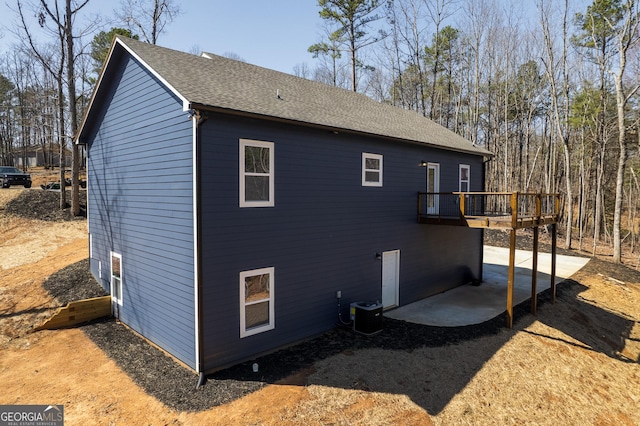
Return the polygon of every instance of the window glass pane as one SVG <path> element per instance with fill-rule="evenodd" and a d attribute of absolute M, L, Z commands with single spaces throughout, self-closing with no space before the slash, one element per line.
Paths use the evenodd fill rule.
<path fill-rule="evenodd" d="M 120 258 L 116 256 L 112 256 L 112 261 L 111 259 L 112 265 L 112 275 L 115 277 L 120 278 L 121 276 L 121 271 Z"/>
<path fill-rule="evenodd" d="M 379 172 L 375 172 L 367 171 L 365 173 L 365 180 L 368 182 L 379 182 Z"/>
<path fill-rule="evenodd" d="M 121 299 L 121 293 L 120 295 L 121 287 L 121 283 L 120 279 L 114 277 L 112 280 L 112 287 L 113 285 L 112 292 L 111 291 L 112 295 L 115 299 Z"/>
<path fill-rule="evenodd" d="M 269 148 L 264 147 L 252 146 L 245 146 L 245 172 L 250 173 L 269 173 Z"/>
<path fill-rule="evenodd" d="M 428 172 L 428 189 L 427 187 L 428 192 L 434 192 L 435 188 L 435 169 L 429 167 Z"/>
<path fill-rule="evenodd" d="M 362 186 L 378 187 L 382 187 L 383 171 L 383 155 L 368 153 L 362 152 Z"/>
<path fill-rule="evenodd" d="M 461 180 L 464 181 L 468 181 L 469 177 L 468 172 L 469 174 L 469 169 L 465 167 L 460 169 L 461 175 Z"/>
<path fill-rule="evenodd" d="M 468 182 L 461 182 L 460 189 L 461 192 L 467 192 L 469 191 L 468 186 Z"/>
<path fill-rule="evenodd" d="M 250 329 L 258 326 L 265 325 L 269 323 L 269 302 L 265 300 L 265 302 L 249 305 L 245 307 L 245 323 L 246 329 Z"/>
<path fill-rule="evenodd" d="M 245 278 L 245 301 L 246 303 L 254 301 L 268 299 L 270 295 L 270 274 L 263 274 L 261 275 L 250 276 Z"/>
<path fill-rule="evenodd" d="M 366 167 L 364 167 L 368 170 L 380 170 L 380 160 L 375 158 L 366 158 Z"/>
<path fill-rule="evenodd" d="M 245 201 L 269 201 L 269 176 L 245 176 Z"/>

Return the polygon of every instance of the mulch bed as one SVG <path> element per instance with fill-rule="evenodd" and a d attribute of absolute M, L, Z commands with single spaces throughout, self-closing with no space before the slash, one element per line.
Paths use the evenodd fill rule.
<path fill-rule="evenodd" d="M 46 221 L 61 221 L 82 220 L 86 218 L 86 190 L 79 191 L 80 216 L 73 216 L 70 209 L 71 195 L 71 191 L 66 191 L 66 209 L 60 209 L 60 192 L 42 190 L 34 188 L 23 192 L 5 205 L 5 213 L 14 215 L 30 219 L 38 219 Z"/>
<path fill-rule="evenodd" d="M 73 301 L 96 297 L 105 296 L 109 294 L 97 283 L 89 271 L 89 260 L 85 259 L 62 269 L 48 277 L 43 284 L 45 290 L 59 301 L 61 305 L 65 305 Z"/>
<path fill-rule="evenodd" d="M 510 230 L 490 228 L 484 230 L 484 244 L 497 247 L 509 248 L 510 242 Z M 530 229 L 521 229 L 516 232 L 516 249 L 531 251 L 533 250 L 533 231 Z M 539 233 L 539 253 L 551 253 L 551 236 L 542 226 Z M 560 255 L 577 256 L 576 252 L 562 248 L 564 241 L 563 236 L 558 234 L 556 240 L 556 254 Z"/>
<path fill-rule="evenodd" d="M 592 275 L 601 275 L 605 277 L 610 277 L 628 284 L 640 284 L 640 271 L 636 270 L 624 265 L 614 263 L 597 258 L 591 258 L 591 260 L 572 277 L 576 279 L 581 279 L 581 277 Z"/>

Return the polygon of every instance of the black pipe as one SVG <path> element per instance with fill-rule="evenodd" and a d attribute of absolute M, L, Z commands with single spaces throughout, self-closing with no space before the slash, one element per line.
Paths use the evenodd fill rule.
<path fill-rule="evenodd" d="M 207 378 L 204 372 L 201 372 L 199 375 L 198 381 L 196 386 L 196 390 L 205 385 L 207 381 Z"/>

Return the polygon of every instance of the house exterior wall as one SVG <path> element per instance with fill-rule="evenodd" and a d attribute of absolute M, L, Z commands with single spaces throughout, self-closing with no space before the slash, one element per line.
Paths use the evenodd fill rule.
<path fill-rule="evenodd" d="M 48 165 L 45 159 L 45 154 L 41 148 L 36 149 L 38 150 L 29 150 L 27 153 L 27 167 L 33 167 L 44 166 Z M 58 148 L 54 148 L 54 152 L 46 152 L 47 157 L 50 157 L 48 163 L 55 167 L 59 167 L 59 152 Z M 13 154 L 13 165 L 16 167 L 23 168 L 24 153 L 20 151 Z M 69 168 L 72 164 L 71 152 L 67 150 L 65 157 L 65 166 Z"/>
<path fill-rule="evenodd" d="M 203 363 L 205 371 L 232 364 L 262 352 L 318 334 L 335 326 L 338 321 L 336 290 L 342 292 L 342 316 L 347 320 L 349 302 L 381 299 L 382 264 L 375 254 L 400 249 L 399 304 L 403 305 L 460 285 L 481 274 L 482 231 L 469 228 L 421 225 L 417 223 L 417 193 L 425 190 L 425 168 L 419 166 L 421 160 L 440 164 L 440 191 L 458 191 L 459 164 L 470 164 L 471 176 L 470 191 L 483 191 L 482 156 L 452 152 L 417 144 L 401 143 L 367 136 L 338 133 L 306 127 L 210 113 L 201 130 L 202 300 Z M 239 208 L 239 139 L 274 142 L 275 203 L 273 207 Z M 275 329 L 240 339 L 240 272 L 260 268 L 274 268 Z M 362 152 L 383 155 L 383 187 L 362 187 Z"/>
<path fill-rule="evenodd" d="M 123 322 L 195 369 L 194 256 L 192 122 L 182 110 L 182 103 L 135 60 L 126 55 L 111 74 L 106 76 L 101 99 L 101 109 L 94 116 L 88 147 L 88 219 L 90 238 L 91 271 L 104 288 L 110 292 L 110 251 L 122 255 L 122 304 L 113 306 Z"/>

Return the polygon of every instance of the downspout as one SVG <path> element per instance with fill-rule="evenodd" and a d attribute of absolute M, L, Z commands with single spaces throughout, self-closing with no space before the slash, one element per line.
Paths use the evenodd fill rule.
<path fill-rule="evenodd" d="M 195 341 L 196 371 L 199 375 L 196 389 L 203 387 L 207 380 L 202 363 L 203 358 L 202 295 L 202 239 L 201 220 L 202 216 L 201 209 L 201 157 L 200 153 L 201 137 L 201 124 L 207 119 L 202 117 L 199 111 L 191 109 L 189 112 L 192 122 L 192 126 L 193 143 L 192 147 L 193 157 L 193 193 L 194 245 L 194 277 L 195 321 Z"/>

